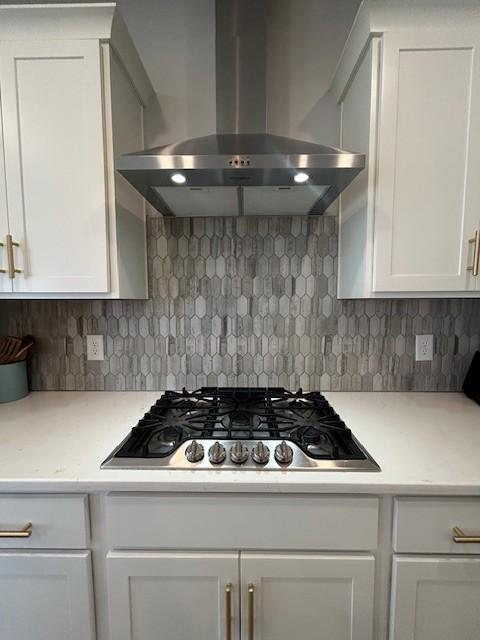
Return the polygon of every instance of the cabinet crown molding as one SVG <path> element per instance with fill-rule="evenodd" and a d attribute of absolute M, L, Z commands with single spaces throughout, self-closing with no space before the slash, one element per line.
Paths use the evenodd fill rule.
<path fill-rule="evenodd" d="M 144 106 L 148 104 L 154 94 L 154 90 L 148 77 L 125 24 L 117 9 L 117 2 L 104 2 L 106 3 L 30 4 L 18 4 L 0 5 L 0 41 L 33 40 L 68 40 L 91 39 L 101 41 L 108 41 L 124 65 Z"/>
<path fill-rule="evenodd" d="M 423 29 L 467 29 L 472 31 L 480 28 L 480 5 L 477 0 L 456 0 L 449 6 L 442 0 L 424 0 L 420 3 L 416 0 L 364 0 L 359 8 L 331 82 L 330 91 L 338 102 L 341 101 L 360 60 L 367 49 L 371 39 L 391 31 Z"/>
<path fill-rule="evenodd" d="M 116 6 L 115 2 L 107 3 L 91 3 L 79 4 L 75 3 L 63 4 L 42 4 L 38 5 L 26 4 L 20 4 L 0 5 L 0 40 L 45 39 L 49 38 L 62 39 L 110 39 Z"/>

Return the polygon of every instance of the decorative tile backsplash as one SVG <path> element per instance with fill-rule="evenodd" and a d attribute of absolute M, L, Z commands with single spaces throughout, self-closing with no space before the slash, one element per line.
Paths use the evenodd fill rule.
<path fill-rule="evenodd" d="M 134 390 L 193 389 L 203 385 L 264 385 L 323 390 L 459 390 L 474 351 L 480 347 L 480 300 L 407 300 L 341 301 L 336 299 L 337 241 L 336 218 L 328 217 L 309 219 L 303 217 L 172 219 L 148 218 L 150 300 L 142 301 L 0 301 L 0 333 L 34 334 L 39 342 L 32 363 L 32 385 L 36 390 Z M 435 334 L 435 356 L 433 362 L 414 362 L 414 335 L 421 333 Z M 103 362 L 86 362 L 85 335 L 89 333 L 105 335 L 106 358 Z"/>

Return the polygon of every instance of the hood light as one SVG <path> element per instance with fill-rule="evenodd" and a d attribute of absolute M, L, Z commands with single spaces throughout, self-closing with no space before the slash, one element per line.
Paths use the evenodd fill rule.
<path fill-rule="evenodd" d="M 308 174 L 303 172 L 300 172 L 296 174 L 295 173 L 294 180 L 297 183 L 304 183 L 308 181 L 309 180 L 309 176 Z"/>
<path fill-rule="evenodd" d="M 176 184 L 183 184 L 186 182 L 186 178 L 183 174 L 179 173 L 176 173 L 171 175 L 171 181 L 175 183 Z"/>

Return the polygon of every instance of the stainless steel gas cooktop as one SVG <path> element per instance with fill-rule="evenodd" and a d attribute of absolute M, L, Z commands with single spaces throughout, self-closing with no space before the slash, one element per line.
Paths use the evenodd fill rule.
<path fill-rule="evenodd" d="M 166 392 L 135 426 L 127 437 L 102 464 L 102 468 L 151 469 L 201 469 L 376 471 L 381 469 L 354 436 L 328 402 L 319 392 L 304 393 L 300 390 L 292 393 L 282 388 L 216 388 L 205 387 L 193 392 Z"/>

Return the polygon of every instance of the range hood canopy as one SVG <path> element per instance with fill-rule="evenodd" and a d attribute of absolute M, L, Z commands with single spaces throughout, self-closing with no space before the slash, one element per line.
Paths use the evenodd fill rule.
<path fill-rule="evenodd" d="M 266 0 L 216 0 L 216 53 L 217 133 L 122 156 L 117 159 L 116 168 L 159 212 L 166 216 L 322 214 L 326 209 L 365 166 L 365 156 L 332 147 L 266 133 Z"/>

